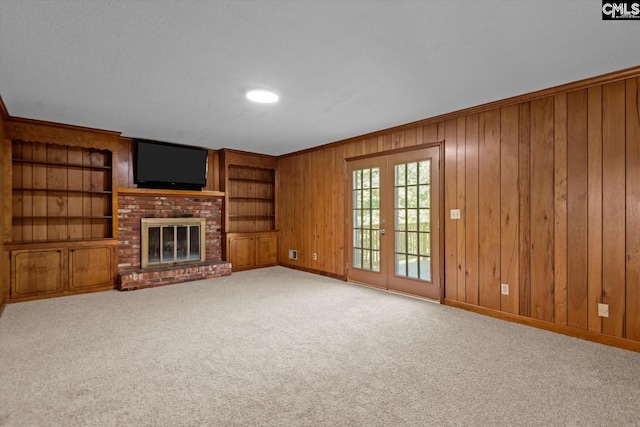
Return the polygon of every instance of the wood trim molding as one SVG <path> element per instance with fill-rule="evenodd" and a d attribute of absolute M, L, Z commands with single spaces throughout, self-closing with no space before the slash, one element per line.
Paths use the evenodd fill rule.
<path fill-rule="evenodd" d="M 347 280 L 346 276 L 339 275 L 319 270 L 311 269 L 291 264 L 282 263 L 278 263 L 279 266 L 292 269 L 309 273 L 315 274 L 332 278 L 346 282 Z"/>
<path fill-rule="evenodd" d="M 49 127 L 75 131 L 79 131 L 105 134 L 111 136 L 119 137 L 121 134 L 121 132 L 93 128 L 61 123 L 45 121 L 41 120 L 17 117 L 13 117 L 9 116 L 8 119 L 9 122 L 31 125 L 45 126 Z"/>
<path fill-rule="evenodd" d="M 6 120 L 10 117 L 7 109 L 1 96 L 0 97 L 0 117 L 1 119 Z"/>
<path fill-rule="evenodd" d="M 640 342 L 630 340 L 597 333 L 591 331 L 573 328 L 568 326 L 544 321 L 478 306 L 449 299 L 445 299 L 445 305 L 492 317 L 541 329 L 602 344 L 637 352 L 640 352 Z"/>
<path fill-rule="evenodd" d="M 640 76 L 640 65 L 637 66 L 576 81 L 533 92 L 528 93 L 471 107 L 408 123 L 385 129 L 325 144 L 318 146 L 281 155 L 279 158 L 284 158 L 350 143 L 392 133 L 455 119 L 465 116 L 534 100 L 572 91 L 589 88 L 594 86 Z"/>
<path fill-rule="evenodd" d="M 118 188 L 117 191 L 118 195 L 141 195 L 146 196 L 150 195 L 159 196 L 180 196 L 204 198 L 224 198 L 225 194 L 224 192 L 216 191 L 199 191 L 181 190 L 159 189 L 131 188 L 128 188 Z"/>
<path fill-rule="evenodd" d="M 440 140 L 442 141 L 437 141 L 424 143 L 417 145 L 394 149 L 387 151 L 373 153 L 361 155 L 353 157 L 349 157 L 344 159 L 346 161 L 354 161 L 369 158 L 390 155 L 396 154 L 404 152 L 413 151 L 433 147 L 443 147 L 445 140 Z M 442 159 L 443 153 L 441 149 L 441 157 Z"/>
<path fill-rule="evenodd" d="M 34 248 L 40 249 L 55 248 L 83 248 L 99 246 L 118 246 L 118 238 L 106 238 L 104 239 L 82 240 L 47 241 L 45 242 L 41 241 L 27 242 L 5 242 L 5 249 L 7 251 L 35 249 Z"/>
<path fill-rule="evenodd" d="M 224 165 L 224 174 L 226 175 L 227 171 L 226 170 L 229 165 L 236 165 L 261 168 L 277 169 L 277 165 L 278 157 L 274 156 L 237 150 L 227 149 L 221 149 L 219 152 L 221 165 Z"/>
<path fill-rule="evenodd" d="M 12 141 L 19 140 L 27 142 L 36 142 L 90 148 L 105 149 L 116 152 L 119 133 L 78 127 L 72 125 L 54 124 L 35 120 L 19 119 L 10 118 L 6 122 L 6 137 Z"/>

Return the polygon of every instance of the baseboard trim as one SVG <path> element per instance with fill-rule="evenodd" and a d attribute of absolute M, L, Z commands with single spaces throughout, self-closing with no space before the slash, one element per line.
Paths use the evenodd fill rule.
<path fill-rule="evenodd" d="M 478 306 L 445 298 L 444 304 L 453 307 L 488 316 L 545 330 L 577 338 L 636 352 L 640 352 L 640 342 L 638 342 L 623 338 L 600 334 L 595 332 L 583 330 L 523 316 Z"/>
<path fill-rule="evenodd" d="M 278 265 L 282 267 L 289 268 L 310 273 L 324 276 L 333 278 L 342 281 L 346 281 L 346 277 L 336 274 L 320 270 L 312 269 L 300 266 L 289 264 L 279 263 Z"/>

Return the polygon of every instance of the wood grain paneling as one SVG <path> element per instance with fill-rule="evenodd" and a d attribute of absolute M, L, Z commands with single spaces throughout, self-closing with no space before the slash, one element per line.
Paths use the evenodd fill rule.
<path fill-rule="evenodd" d="M 133 140 L 130 138 L 125 138 L 121 137 L 118 141 L 117 146 L 117 157 L 116 172 L 117 188 L 134 188 L 138 186 L 134 183 Z"/>
<path fill-rule="evenodd" d="M 531 110 L 531 157 L 530 161 L 531 199 L 531 316 L 537 319 L 553 322 L 555 309 L 554 304 L 554 238 L 553 234 L 554 212 L 554 100 L 551 96 L 540 100 L 532 101 L 530 106 Z"/>
<path fill-rule="evenodd" d="M 453 209 L 457 209 L 457 136 L 457 120 L 452 120 L 445 123 L 445 181 L 449 184 L 444 188 L 445 212 L 444 224 L 445 234 L 445 294 L 447 298 L 458 299 L 457 270 L 458 255 L 457 244 L 457 234 L 460 220 L 451 219 L 450 212 Z"/>
<path fill-rule="evenodd" d="M 466 125 L 465 118 L 463 117 L 457 119 L 457 180 L 457 208 L 461 213 L 461 218 L 458 222 L 457 227 L 457 292 L 458 300 L 462 301 L 466 301 L 466 235 L 465 231 L 466 225 L 466 207 L 465 203 L 466 189 L 466 163 L 465 158 L 466 142 L 465 138 L 466 132 Z"/>
<path fill-rule="evenodd" d="M 567 155 L 567 94 L 559 94 L 554 97 L 554 216 L 554 280 L 555 308 L 554 319 L 557 324 L 567 325 L 567 319 Z"/>
<path fill-rule="evenodd" d="M 587 301 L 588 329 L 598 333 L 602 332 L 602 318 L 598 316 L 597 305 L 600 300 L 602 291 L 602 92 L 601 85 L 588 89 L 588 182 L 587 186 L 588 196 L 587 208 L 588 236 L 587 259 L 588 265 L 587 270 L 588 282 Z"/>
<path fill-rule="evenodd" d="M 531 157 L 530 126 L 530 103 L 524 103 L 519 105 L 519 158 L 518 162 L 519 168 L 519 240 L 520 260 L 519 313 L 524 316 L 531 317 L 531 182 L 530 161 Z"/>
<path fill-rule="evenodd" d="M 466 117 L 465 176 L 465 194 L 466 198 L 465 203 L 465 266 L 466 270 L 465 275 L 465 285 L 466 297 L 464 302 L 477 305 L 479 301 L 479 256 L 478 252 L 479 212 L 478 184 L 479 180 L 479 149 L 478 145 L 479 119 L 479 115 L 476 114 Z"/>
<path fill-rule="evenodd" d="M 500 110 L 492 110 L 480 114 L 479 135 L 480 135 L 479 148 L 479 304 L 484 307 L 495 309 L 500 309 L 500 275 L 501 271 L 500 260 L 500 180 Z"/>
<path fill-rule="evenodd" d="M 625 198 L 625 82 L 621 81 L 603 85 L 603 139 L 602 143 L 603 151 L 603 291 L 602 302 L 609 304 L 609 317 L 603 319 L 603 333 L 621 338 L 624 332 L 625 292 Z"/>
<path fill-rule="evenodd" d="M 515 314 L 519 313 L 519 276 L 518 193 L 518 159 L 519 155 L 518 134 L 519 112 L 517 105 L 501 108 L 500 164 L 500 282 L 509 285 L 509 295 L 501 295 L 501 310 Z"/>
<path fill-rule="evenodd" d="M 588 245 L 588 201 L 587 197 L 588 187 L 588 98 L 586 89 L 568 93 L 567 103 L 567 237 L 570 244 L 565 252 L 567 257 L 567 325 L 582 329 L 588 329 L 587 301 L 588 289 L 587 259 Z M 558 260 L 556 260 L 556 270 L 558 267 Z M 556 233 L 556 239 L 560 238 Z"/>
<path fill-rule="evenodd" d="M 10 142 L 6 137 L 5 128 L 6 110 L 1 97 L 0 100 L 0 111 L 4 112 L 0 116 L 0 194 L 2 202 L 0 204 L 0 312 L 1 314 L 8 298 L 9 290 L 9 276 L 5 273 L 9 271 L 8 261 L 4 256 L 4 241 L 9 240 L 10 224 L 6 223 L 5 216 L 9 216 L 11 210 L 12 196 L 10 192 L 11 179 L 10 178 L 10 169 L 9 165 L 10 157 L 7 152 L 7 147 L 10 147 Z"/>
<path fill-rule="evenodd" d="M 626 324 L 626 338 L 640 341 L 640 100 L 640 77 L 626 81 L 626 220 L 626 251 L 627 255 L 626 274 L 625 318 Z"/>

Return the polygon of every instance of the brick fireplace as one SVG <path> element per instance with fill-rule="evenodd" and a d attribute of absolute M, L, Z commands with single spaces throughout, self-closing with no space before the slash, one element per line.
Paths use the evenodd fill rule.
<path fill-rule="evenodd" d="M 231 264 L 222 260 L 222 199 L 220 193 L 184 191 L 133 189 L 118 189 L 118 265 L 119 271 L 118 290 L 130 290 L 218 277 L 231 274 Z M 202 218 L 206 220 L 204 233 L 205 249 L 204 259 L 189 263 L 142 268 L 141 239 L 141 223 L 143 218 L 175 218 L 178 224 L 185 218 Z"/>

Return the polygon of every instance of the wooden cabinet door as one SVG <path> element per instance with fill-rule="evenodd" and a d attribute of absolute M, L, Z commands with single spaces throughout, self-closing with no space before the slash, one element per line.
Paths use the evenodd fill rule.
<path fill-rule="evenodd" d="M 69 280 L 71 290 L 86 289 L 100 287 L 110 287 L 114 286 L 114 273 L 113 269 L 114 255 L 114 247 L 107 246 L 101 247 L 90 247 L 74 248 L 70 249 L 69 260 Z"/>
<path fill-rule="evenodd" d="M 65 291 L 65 285 L 66 275 L 64 274 L 66 269 L 65 263 L 66 259 L 63 248 L 50 248 L 52 249 L 32 250 L 19 250 L 11 251 L 11 297 L 16 298 L 58 293 Z"/>
<path fill-rule="evenodd" d="M 253 268 L 255 264 L 255 241 L 254 237 L 237 236 L 228 238 L 228 261 L 232 263 L 232 270 L 235 271 L 246 269 Z"/>
<path fill-rule="evenodd" d="M 262 266 L 273 265 L 277 264 L 277 235 L 265 235 L 256 237 L 256 266 Z"/>

